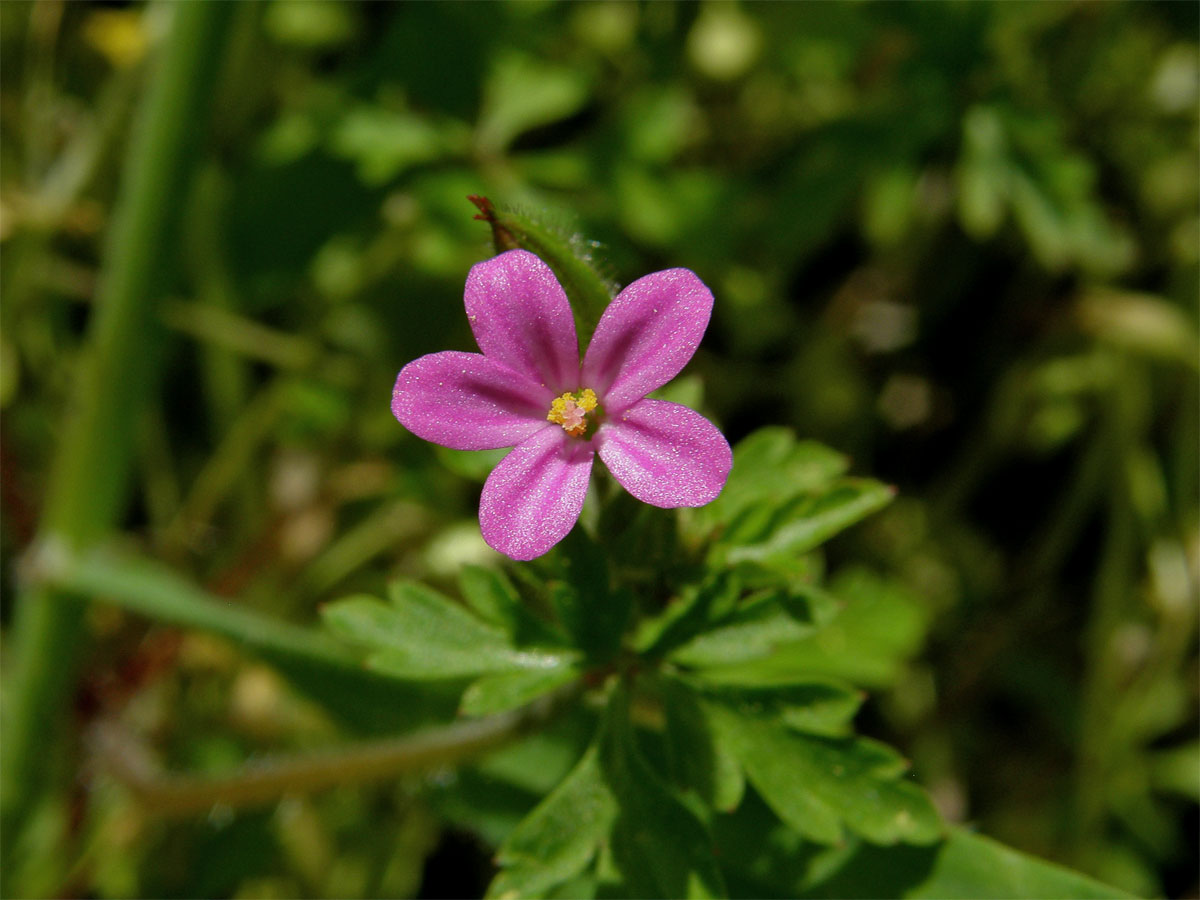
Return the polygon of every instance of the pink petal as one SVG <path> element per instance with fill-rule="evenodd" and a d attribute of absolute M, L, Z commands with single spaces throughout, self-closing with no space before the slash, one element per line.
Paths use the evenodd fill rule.
<path fill-rule="evenodd" d="M 703 416 L 686 407 L 669 402 L 643 399 L 600 428 L 595 438 L 600 457 L 618 482 L 639 500 L 660 507 L 701 506 L 713 500 L 722 490 L 732 465 L 731 448 L 721 432 Z"/>
<path fill-rule="evenodd" d="M 569 532 L 579 517 L 588 485 L 594 452 L 590 443 L 567 437 L 560 427 L 552 425 L 536 433 L 512 450 L 492 471 L 483 488 L 480 505 L 480 521 L 483 538 L 493 548 L 515 560 L 529 560 L 546 553 Z"/>
<path fill-rule="evenodd" d="M 448 447 L 465 450 L 494 449 L 516 445 L 547 424 L 545 417 L 554 396 L 549 391 L 500 363 L 479 354 L 449 351 L 424 356 L 406 365 L 399 374 L 392 394 L 392 411 L 401 424 L 421 438 Z"/>
<path fill-rule="evenodd" d="M 618 413 L 678 374 L 694 354 L 708 324 L 713 302 L 713 295 L 694 273 L 686 269 L 670 269 L 645 276 L 629 285 L 612 301 L 600 319 L 584 359 L 581 386 L 595 389 L 609 414 Z"/>
<path fill-rule="evenodd" d="M 470 324 L 478 345 L 485 355 L 503 363 L 556 393 L 579 389 L 579 351 L 573 316 L 567 297 L 548 265 L 529 251 L 514 249 L 475 265 L 468 275 L 465 291 L 465 304 Z"/>

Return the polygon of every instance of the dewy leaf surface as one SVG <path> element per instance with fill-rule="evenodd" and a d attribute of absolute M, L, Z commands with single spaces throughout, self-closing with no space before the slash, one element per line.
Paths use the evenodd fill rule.
<path fill-rule="evenodd" d="M 941 821 L 922 789 L 901 778 L 905 764 L 898 755 L 876 743 L 857 739 L 835 739 L 795 733 L 779 723 L 742 715 L 720 703 L 710 703 L 705 706 L 721 738 L 740 761 L 750 782 L 782 821 L 817 843 L 835 844 L 843 840 L 843 827 L 878 844 L 912 843 L 923 844 L 936 841 L 941 833 Z"/>

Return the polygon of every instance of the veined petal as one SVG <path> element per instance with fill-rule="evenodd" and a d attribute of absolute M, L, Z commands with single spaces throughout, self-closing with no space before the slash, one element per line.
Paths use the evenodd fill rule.
<path fill-rule="evenodd" d="M 589 443 L 568 438 L 559 426 L 549 425 L 516 447 L 499 463 L 486 480 L 480 501 L 480 521 L 483 537 L 492 548 L 516 560 L 528 560 L 543 555 L 568 533 L 579 517 L 588 485 L 594 452 Z"/>
<path fill-rule="evenodd" d="M 664 401 L 643 399 L 600 427 L 595 438 L 599 455 L 617 481 L 637 499 L 659 507 L 701 506 L 716 498 L 722 489 L 732 466 L 732 454 L 729 444 L 719 430 L 703 416 L 684 406 Z"/>
<path fill-rule="evenodd" d="M 594 389 L 609 413 L 619 412 L 667 382 L 680 372 L 693 355 L 708 324 L 713 303 L 712 293 L 692 271 L 679 268 L 652 273 L 632 283 L 619 293 L 602 315 L 584 359 L 581 383 Z"/>
<path fill-rule="evenodd" d="M 420 438 L 451 448 L 465 450 L 494 449 L 516 445 L 546 425 L 545 416 L 553 395 L 550 391 L 500 363 L 479 354 L 451 351 L 445 351 L 424 356 L 406 365 L 399 374 L 392 394 L 392 411 L 401 424 Z"/>
<path fill-rule="evenodd" d="M 549 266 L 531 252 L 515 248 L 475 265 L 468 275 L 465 291 L 465 304 L 471 328 L 480 348 L 486 356 L 503 363 L 549 389 L 554 394 L 579 388 L 579 351 L 573 316 L 568 299 Z"/>

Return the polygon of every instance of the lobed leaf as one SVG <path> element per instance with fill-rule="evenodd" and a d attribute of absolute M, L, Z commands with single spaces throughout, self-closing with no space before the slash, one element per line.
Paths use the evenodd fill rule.
<path fill-rule="evenodd" d="M 665 739 L 668 767 L 676 784 L 685 790 L 691 790 L 710 807 L 724 812 L 739 806 L 744 790 L 744 779 L 740 765 L 717 738 L 696 694 L 686 686 L 675 679 L 663 678 L 658 685 L 663 701 L 665 721 Z"/>
<path fill-rule="evenodd" d="M 890 896 L 936 900 L 993 900 L 1000 897 L 1018 900 L 1100 900 L 1104 898 L 1124 898 L 1130 895 L 1081 874 L 1025 854 L 962 828 L 953 828 L 944 842 L 932 847 L 858 845 L 847 854 L 843 863 L 804 892 L 804 897 L 867 898 Z"/>
<path fill-rule="evenodd" d="M 757 430 L 738 443 L 734 450 L 733 468 L 722 494 L 702 511 L 711 523 L 728 522 L 754 505 L 783 503 L 802 493 L 822 490 L 848 469 L 849 462 L 846 457 L 815 441 L 797 441 L 793 432 L 785 427 L 768 427 Z"/>
<path fill-rule="evenodd" d="M 579 668 L 564 658 L 544 668 L 528 668 L 487 674 L 471 684 L 462 695 L 459 713 L 472 716 L 486 715 L 501 712 L 527 704 L 538 697 L 572 681 L 580 676 Z"/>
<path fill-rule="evenodd" d="M 459 678 L 506 670 L 556 668 L 572 657 L 569 652 L 515 648 L 503 631 L 482 621 L 447 597 L 421 585 L 409 582 L 397 582 L 388 589 L 393 603 L 386 604 L 373 597 L 361 595 L 331 603 L 322 609 L 323 620 L 336 634 L 369 650 L 368 663 L 372 668 L 395 677 L 416 680 Z"/>
<path fill-rule="evenodd" d="M 721 739 L 743 766 L 747 778 L 782 821 L 816 843 L 836 844 L 842 841 L 846 829 L 876 844 L 933 843 L 941 834 L 941 821 L 925 793 L 916 785 L 900 778 L 907 764 L 897 754 L 882 745 L 862 739 L 821 737 L 792 731 L 779 722 L 743 714 L 723 704 L 710 702 L 704 706 Z"/>
<path fill-rule="evenodd" d="M 720 703 L 743 716 L 770 721 L 804 733 L 831 736 L 842 736 L 848 733 L 852 721 L 866 695 L 842 681 L 814 679 L 775 685 L 746 685 L 735 683 L 721 683 L 719 669 L 713 682 L 704 677 L 691 678 L 686 683 L 701 696 L 711 701 Z"/>
<path fill-rule="evenodd" d="M 809 637 L 814 631 L 813 624 L 796 619 L 776 602 L 777 595 L 771 594 L 744 605 L 716 627 L 701 633 L 672 652 L 668 659 L 679 665 L 700 668 L 722 666 L 770 656 L 782 647 Z"/>
<path fill-rule="evenodd" d="M 700 584 L 689 586 L 658 615 L 640 621 L 634 637 L 634 646 L 638 652 L 648 656 L 661 656 L 711 628 L 713 623 L 729 615 L 735 607 L 742 592 L 741 581 L 733 571 L 722 570 L 712 574 Z"/>
<path fill-rule="evenodd" d="M 717 865 L 713 842 L 706 826 L 660 779 L 642 757 L 636 746 L 628 716 L 626 691 L 618 689 L 610 703 L 610 714 L 601 756 L 605 776 L 619 802 L 619 814 L 612 831 L 612 859 L 621 876 L 626 894 L 633 897 L 694 898 L 725 896 L 723 880 Z"/>
<path fill-rule="evenodd" d="M 751 507 L 732 522 L 720 541 L 727 546 L 723 559 L 734 564 L 745 561 L 757 562 L 776 557 L 794 556 L 808 552 L 847 528 L 887 505 L 894 497 L 894 489 L 871 479 L 845 478 L 837 481 L 823 493 L 799 497 L 778 508 Z"/>
<path fill-rule="evenodd" d="M 893 683 L 901 665 L 920 645 L 928 618 L 918 599 L 898 584 L 865 569 L 851 569 L 837 575 L 828 594 L 818 591 L 820 613 L 814 626 L 804 627 L 796 616 L 788 618 L 769 605 L 745 610 L 734 623 L 703 634 L 670 655 L 670 661 L 696 669 L 706 680 L 745 685 L 780 685 L 832 679 L 869 687 Z M 836 613 L 829 619 L 828 597 L 836 597 Z"/>
<path fill-rule="evenodd" d="M 607 839 L 618 814 L 616 797 L 602 775 L 598 745 L 593 745 L 567 777 L 524 819 L 502 844 L 496 856 L 496 863 L 503 868 L 488 887 L 487 896 L 491 898 L 544 897 L 549 889 L 582 873 L 592 861 L 601 843 Z"/>
<path fill-rule="evenodd" d="M 510 834 L 495 858 L 502 869 L 488 889 L 488 897 L 509 898 L 560 894 L 563 884 L 582 877 L 595 859 L 595 877 L 625 895 L 643 897 L 722 897 L 724 889 L 708 829 L 696 814 L 664 783 L 642 757 L 636 745 L 629 713 L 629 693 L 621 686 L 612 693 L 598 736 L 570 775 Z"/>
<path fill-rule="evenodd" d="M 516 645 L 566 643 L 566 637 L 526 607 L 519 592 L 505 574 L 494 569 L 473 565 L 465 565 L 459 575 L 459 587 L 468 606 L 483 620 L 503 629 Z"/>

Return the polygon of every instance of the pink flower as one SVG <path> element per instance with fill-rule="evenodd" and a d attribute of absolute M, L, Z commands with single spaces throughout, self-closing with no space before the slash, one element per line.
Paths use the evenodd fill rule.
<path fill-rule="evenodd" d="M 513 559 L 528 560 L 546 553 L 570 531 L 581 513 L 594 456 L 598 454 L 617 481 L 639 500 L 664 508 L 705 505 L 721 492 L 733 462 L 729 443 L 711 422 L 685 406 L 644 397 L 677 375 L 694 353 L 707 326 L 714 298 L 708 288 L 688 269 L 672 269 L 647 275 L 624 288 L 603 313 L 581 364 L 570 303 L 550 268 L 534 254 L 517 248 L 473 266 L 466 281 L 465 304 L 469 322 L 482 354 L 448 351 L 423 356 L 401 369 L 394 388 L 391 409 L 400 423 L 421 438 L 453 449 L 476 450 L 514 446 L 490 474 L 481 493 L 480 525 L 488 545 Z"/>

